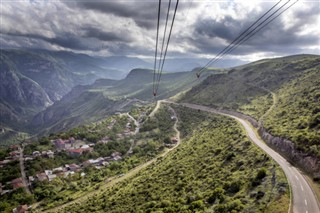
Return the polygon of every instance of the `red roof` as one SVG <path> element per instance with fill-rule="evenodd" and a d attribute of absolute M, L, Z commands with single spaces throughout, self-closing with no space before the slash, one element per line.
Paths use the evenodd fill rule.
<path fill-rule="evenodd" d="M 68 150 L 69 152 L 74 153 L 82 153 L 84 150 L 80 148 L 78 149 L 74 149 Z"/>
<path fill-rule="evenodd" d="M 27 211 L 28 210 L 28 206 L 26 205 L 21 205 L 17 208 L 17 212 L 19 213 L 23 213 Z"/>
<path fill-rule="evenodd" d="M 20 188 L 24 187 L 24 184 L 21 182 L 17 183 L 12 183 L 13 190 L 14 189 Z"/>
<path fill-rule="evenodd" d="M 17 178 L 11 181 L 11 184 L 20 183 L 22 183 L 22 178 L 20 177 L 21 178 Z"/>
<path fill-rule="evenodd" d="M 57 144 L 61 145 L 65 144 L 64 140 L 60 139 L 57 139 L 55 142 L 55 144 Z"/>

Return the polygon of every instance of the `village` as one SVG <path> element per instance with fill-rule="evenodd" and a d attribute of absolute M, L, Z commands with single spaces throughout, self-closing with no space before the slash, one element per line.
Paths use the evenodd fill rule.
<path fill-rule="evenodd" d="M 20 188 L 31 188 L 33 182 L 38 181 L 42 182 L 45 181 L 49 181 L 49 182 L 58 177 L 62 178 L 66 178 L 75 174 L 76 173 L 80 173 L 81 178 L 86 175 L 83 171 L 84 168 L 92 166 L 96 169 L 101 169 L 108 166 L 115 161 L 120 161 L 124 158 L 121 153 L 116 151 L 109 156 L 99 157 L 95 159 L 89 159 L 78 164 L 74 164 L 76 163 L 62 165 L 58 167 L 37 172 L 36 175 L 26 177 L 25 185 L 23 178 L 19 177 L 5 183 L 0 183 L 0 194 L 3 195 L 7 193 L 11 193 L 13 191 Z M 57 153 L 64 152 L 72 157 L 77 158 L 85 154 L 94 151 L 95 144 L 106 144 L 113 141 L 107 136 L 105 136 L 96 143 L 90 143 L 85 139 L 81 140 L 77 140 L 73 137 L 66 139 L 58 138 L 50 141 L 54 148 L 54 150 L 37 151 L 33 151 L 31 155 L 27 155 L 23 153 L 23 150 L 20 145 L 11 145 L 9 155 L 4 160 L 0 161 L 0 169 L 12 162 L 19 161 L 21 157 L 23 162 L 33 161 L 39 158 L 54 158 Z M 132 129 L 132 117 L 128 117 L 127 122 L 122 132 L 116 134 L 116 140 L 121 140 L 127 137 L 132 137 L 135 133 Z M 116 123 L 116 119 L 112 119 L 106 128 L 110 131 Z M 121 113 L 120 116 L 124 116 Z"/>
<path fill-rule="evenodd" d="M 97 126 L 103 124 L 106 132 L 114 132 L 112 137 L 106 134 L 98 140 L 93 142 L 85 138 L 73 137 L 72 136 L 68 138 L 62 137 L 51 139 L 48 146 L 52 148 L 45 150 L 32 150 L 32 152 L 24 153 L 24 148 L 29 144 L 23 144 L 11 146 L 8 155 L 0 163 L 0 169 L 11 163 L 20 162 L 20 176 L 4 183 L 0 183 L 0 192 L 1 196 L 8 193 L 12 193 L 16 190 L 23 188 L 30 193 L 33 193 L 33 186 L 38 182 L 48 183 L 57 178 L 62 179 L 68 179 L 77 174 L 76 178 L 86 178 L 86 168 L 92 168 L 99 170 L 109 167 L 115 162 L 122 161 L 124 158 L 133 153 L 133 149 L 135 142 L 135 136 L 139 131 L 141 123 L 146 115 L 145 113 L 141 113 L 139 117 L 136 119 L 128 113 L 116 113 L 116 116 L 111 119 L 108 124 L 101 122 L 94 124 Z M 33 175 L 28 175 L 28 168 L 24 168 L 25 163 L 27 166 L 31 162 L 37 162 L 42 159 L 53 160 L 62 153 L 68 156 L 72 159 L 77 159 L 77 163 L 62 164 L 55 167 L 48 167 L 45 169 L 36 171 Z M 101 155 L 95 158 L 87 158 L 92 153 L 96 153 L 99 148 L 95 148 L 102 145 L 108 145 L 114 143 L 115 141 L 130 142 L 130 148 L 126 151 L 114 150 L 108 155 Z M 168 141 L 164 141 L 162 146 L 169 148 L 175 147 L 179 139 L 174 136 Z M 25 205 L 18 205 L 12 212 L 25 212 L 32 207 Z M 121 126 L 116 133 L 114 131 L 114 127 L 118 122 L 117 118 L 127 118 L 121 121 Z M 96 133 L 96 129 L 89 129 L 88 132 L 92 133 Z M 176 116 L 171 116 L 170 120 L 176 120 Z M 124 175 L 123 173 L 116 175 L 120 177 Z M 80 162 L 79 159 L 86 159 Z"/>

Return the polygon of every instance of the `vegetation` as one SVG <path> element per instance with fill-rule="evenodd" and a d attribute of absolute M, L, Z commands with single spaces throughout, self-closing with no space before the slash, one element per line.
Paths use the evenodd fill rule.
<path fill-rule="evenodd" d="M 275 93 L 277 101 L 271 111 L 264 119 L 264 125 L 271 134 L 292 140 L 301 151 L 320 157 L 319 119 L 320 89 L 320 57 L 313 55 L 300 55 L 260 61 L 230 70 L 228 74 L 214 75 L 208 78 L 185 94 L 180 101 L 201 104 L 218 108 L 223 108 L 241 112 L 252 116 L 258 121 L 274 103 L 270 92 Z"/>
<path fill-rule="evenodd" d="M 284 175 L 271 159 L 249 141 L 237 123 L 231 119 L 219 116 L 207 115 L 190 109 L 176 108 L 180 121 L 180 130 L 190 125 L 199 127 L 193 133 L 189 131 L 183 132 L 188 139 L 182 142 L 179 147 L 171 152 L 164 158 L 160 158 L 152 165 L 141 171 L 135 176 L 107 189 L 104 193 L 90 198 L 84 202 L 73 204 L 64 209 L 63 212 L 180 212 L 265 212 L 274 212 L 273 206 L 277 206 L 280 202 L 285 204 L 279 212 L 287 212 L 288 203 L 288 186 Z M 206 117 L 206 120 L 198 119 Z"/>
<path fill-rule="evenodd" d="M 155 157 L 164 150 L 164 142 L 174 134 L 172 127 L 175 122 L 171 119 L 172 113 L 167 107 L 161 107 L 152 118 L 147 118 L 145 111 L 150 111 L 149 106 L 135 108 L 130 114 L 132 114 L 141 121 L 145 121 L 141 124 L 141 129 L 139 134 L 125 137 L 118 137 L 127 129 L 126 124 L 131 123 L 130 131 L 134 131 L 135 127 L 132 121 L 129 122 L 128 116 L 124 114 L 116 115 L 102 121 L 88 125 L 83 125 L 65 132 L 56 133 L 49 136 L 40 138 L 38 141 L 26 144 L 24 150 L 24 156 L 32 156 L 34 151 L 46 151 L 51 150 L 55 152 L 54 158 L 50 158 L 43 156 L 38 156 L 31 160 L 25 161 L 25 164 L 27 176 L 34 176 L 39 173 L 69 164 L 75 163 L 81 166 L 81 171 L 67 177 L 59 176 L 49 182 L 47 180 L 42 182 L 36 180 L 31 186 L 33 195 L 29 196 L 22 190 L 15 190 L 1 197 L 0 209 L 4 212 L 11 212 L 12 209 L 20 204 L 31 204 L 37 201 L 41 210 L 50 208 L 70 201 L 78 198 L 90 192 L 97 190 L 113 178 L 121 174 L 125 174 L 130 170 Z M 85 153 L 80 156 L 71 156 L 65 151 L 58 151 L 52 142 L 57 139 L 68 139 L 72 137 L 84 144 L 94 143 L 94 150 L 89 153 Z M 20 176 L 19 161 L 13 161 L 0 169 L 0 182 L 4 183 Z M 108 166 L 99 168 L 92 166 L 83 166 L 83 162 L 89 159 L 95 159 L 99 157 L 107 157 L 116 152 L 121 152 L 123 159 L 119 161 L 110 161 Z M 4 148 L 0 150 L 0 159 L 2 160 L 9 155 L 10 148 Z M 99 143 L 100 140 L 106 137 L 110 140 L 106 143 Z M 132 145 L 132 153 L 127 153 Z M 19 198 L 25 196 L 26 201 Z"/>

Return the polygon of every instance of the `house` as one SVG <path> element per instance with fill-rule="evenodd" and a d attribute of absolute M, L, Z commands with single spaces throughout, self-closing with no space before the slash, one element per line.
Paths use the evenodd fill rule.
<path fill-rule="evenodd" d="M 15 158 L 19 158 L 20 154 L 20 152 L 18 151 L 13 151 L 9 153 L 10 157 Z"/>
<path fill-rule="evenodd" d="M 114 154 L 113 152 L 111 156 L 113 157 L 117 156 L 121 156 L 121 153 L 119 152 L 114 152 Z"/>
<path fill-rule="evenodd" d="M 17 178 L 11 181 L 11 184 L 14 189 L 22 187 L 24 187 L 22 178 L 20 177 L 21 178 Z"/>
<path fill-rule="evenodd" d="M 48 177 L 48 175 L 52 175 L 52 170 L 45 170 L 45 173 Z"/>
<path fill-rule="evenodd" d="M 74 156 L 72 157 L 77 157 L 81 155 L 82 155 L 83 151 L 81 148 L 79 149 L 72 149 L 68 150 L 69 155 Z"/>
<path fill-rule="evenodd" d="M 46 173 L 40 173 L 36 174 L 37 179 L 42 182 L 43 181 L 48 180 L 47 177 Z"/>
<path fill-rule="evenodd" d="M 81 167 L 76 164 L 70 164 L 69 166 L 69 170 L 72 171 L 76 171 Z"/>
<path fill-rule="evenodd" d="M 72 175 L 76 172 L 72 171 L 68 171 L 64 173 L 64 178 L 69 177 L 67 176 Z"/>
<path fill-rule="evenodd" d="M 54 141 L 54 143 L 57 149 L 65 149 L 65 141 L 61 139 L 58 139 Z"/>
<path fill-rule="evenodd" d="M 118 161 L 122 159 L 122 157 L 118 155 L 114 157 L 113 158 L 114 161 Z"/>
<path fill-rule="evenodd" d="M 36 157 L 41 155 L 39 151 L 35 151 L 31 154 L 35 157 Z"/>
<path fill-rule="evenodd" d="M 65 170 L 61 167 L 57 167 L 57 168 L 52 169 L 52 173 L 56 174 L 57 173 L 63 172 Z"/>
<path fill-rule="evenodd" d="M 54 152 L 53 152 L 50 150 L 48 150 L 46 154 L 47 157 L 50 158 L 54 158 Z"/>
<path fill-rule="evenodd" d="M 28 176 L 29 182 L 34 182 L 35 180 L 33 176 L 29 176 L 29 178 Z"/>
<path fill-rule="evenodd" d="M 30 161 L 34 159 L 31 157 L 25 157 L 24 160 L 26 161 Z"/>
<path fill-rule="evenodd" d="M 101 165 L 104 166 L 108 166 L 109 164 L 109 162 L 105 161 L 101 162 Z"/>
<path fill-rule="evenodd" d="M 76 157 L 80 156 L 81 155 L 85 152 L 89 152 L 93 151 L 93 148 L 92 148 L 87 145 L 82 145 L 84 146 L 80 146 L 82 147 L 77 149 L 72 149 L 68 150 L 69 155 Z"/>
<path fill-rule="evenodd" d="M 55 174 L 51 174 L 46 176 L 48 176 L 48 178 L 49 182 L 56 178 L 58 176 Z"/>
<path fill-rule="evenodd" d="M 178 143 L 178 138 L 176 137 L 172 137 L 171 140 L 172 143 Z"/>
<path fill-rule="evenodd" d="M 18 208 L 13 209 L 13 213 L 23 213 L 28 211 L 28 206 L 26 205 L 21 205 L 17 207 Z"/>

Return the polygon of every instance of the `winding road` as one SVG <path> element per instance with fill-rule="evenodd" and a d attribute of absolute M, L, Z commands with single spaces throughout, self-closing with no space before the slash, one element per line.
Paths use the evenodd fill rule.
<path fill-rule="evenodd" d="M 222 115 L 231 117 L 239 122 L 244 128 L 248 136 L 253 142 L 270 156 L 280 165 L 287 177 L 289 183 L 291 187 L 292 198 L 292 202 L 290 205 L 289 213 L 292 210 L 295 213 L 319 213 L 320 209 L 315 195 L 312 189 L 308 183 L 302 172 L 292 165 L 283 157 L 264 143 L 256 134 L 250 124 L 244 120 L 240 118 L 233 115 L 222 113 L 215 109 L 199 105 L 185 103 L 179 104 L 179 105 L 194 109 Z"/>

